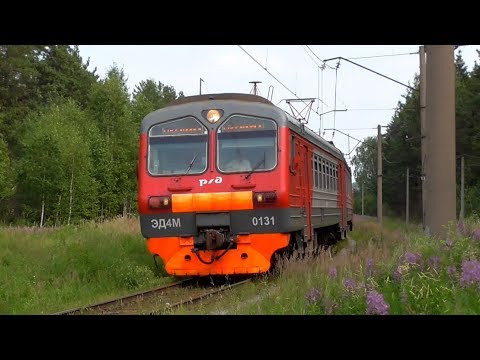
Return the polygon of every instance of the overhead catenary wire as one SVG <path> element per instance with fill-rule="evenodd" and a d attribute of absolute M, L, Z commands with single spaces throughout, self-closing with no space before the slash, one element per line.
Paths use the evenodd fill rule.
<path fill-rule="evenodd" d="M 323 66 L 325 66 L 333 70 L 334 68 L 335 70 L 335 68 L 329 65 L 323 60 L 319 57 L 317 55 L 308 45 L 305 45 L 312 54 L 323 63 Z"/>
<path fill-rule="evenodd" d="M 260 64 L 253 56 L 240 45 L 236 45 L 243 51 L 253 60 L 263 69 L 271 76 L 281 85 L 290 93 L 296 97 L 297 99 L 302 100 L 296 93 L 291 90 L 282 82 L 265 67 Z M 320 115 L 316 110 L 312 110 L 316 113 L 320 116 Z M 322 101 L 323 104 L 323 100 L 319 99 L 317 100 Z M 304 103 L 307 105 L 305 102 Z"/>
<path fill-rule="evenodd" d="M 360 67 L 361 67 L 378 75 L 400 84 L 413 90 L 417 90 L 396 80 L 349 60 L 348 58 L 339 57 L 323 60 L 307 45 L 304 46 L 324 65 L 321 66 L 312 58 L 308 52 L 307 53 L 311 60 L 316 64 L 319 69 L 322 69 L 326 67 L 336 70 L 335 87 L 335 103 L 334 108 L 336 108 L 336 97 L 338 77 L 338 70 L 340 63 L 342 59 Z M 291 90 L 281 81 L 273 74 L 268 70 L 266 66 L 262 66 L 261 63 L 246 50 L 240 45 L 237 46 L 244 52 L 255 62 L 271 76 L 282 86 L 290 93 L 294 95 L 297 99 L 302 100 L 296 93 Z M 376 111 L 398 110 L 398 108 L 379 108 L 375 109 L 352 109 L 352 111 L 361 111 L 378 110 Z M 336 67 L 329 66 L 326 62 L 335 59 L 339 59 Z M 352 137 L 352 139 L 359 141 L 349 153 L 350 155 L 354 149 L 363 141 L 356 139 Z M 321 115 L 318 111 L 318 105 L 317 110 L 313 109 L 311 110 L 321 117 Z M 321 99 L 319 95 L 317 99 L 325 105 L 329 106 Z M 388 56 L 393 56 L 406 55 L 406 54 L 391 54 Z M 335 128 L 332 134 L 332 140 L 335 133 Z M 387 56 L 385 55 L 377 55 L 373 57 Z M 335 127 L 335 114 L 334 115 L 334 129 Z M 351 137 L 350 135 L 344 133 L 345 136 Z M 322 83 L 322 94 L 323 92 L 323 81 Z M 413 52 L 408 54 L 414 54 Z M 319 133 L 321 133 L 321 127 Z M 323 77 L 323 71 L 322 74 Z"/>
<path fill-rule="evenodd" d="M 410 55 L 414 55 L 419 53 L 417 52 L 412 52 L 408 53 L 391 54 L 377 55 L 371 56 L 355 57 L 351 57 L 345 58 L 350 60 L 355 59 L 366 59 L 375 58 L 388 57 L 397 56 Z"/>
<path fill-rule="evenodd" d="M 382 74 L 374 70 L 368 68 L 364 66 L 350 60 L 346 58 L 342 57 L 335 57 L 333 58 L 332 58 L 324 60 L 324 62 L 330 61 L 333 60 L 344 60 L 360 67 L 364 69 L 374 73 L 380 76 L 399 84 L 404 86 L 414 91 L 418 91 L 418 89 L 416 89 L 399 81 Z"/>
<path fill-rule="evenodd" d="M 325 66 L 325 64 L 319 65 L 317 62 L 310 54 L 305 48 L 303 45 L 300 45 L 305 52 L 306 52 L 309 57 L 315 64 L 318 68 L 324 68 Z"/>

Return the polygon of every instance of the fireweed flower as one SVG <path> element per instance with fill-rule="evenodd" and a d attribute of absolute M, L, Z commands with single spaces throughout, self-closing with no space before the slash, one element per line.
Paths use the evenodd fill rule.
<path fill-rule="evenodd" d="M 448 248 L 451 248 L 453 245 L 453 240 L 449 238 L 448 237 L 445 243 Z"/>
<path fill-rule="evenodd" d="M 315 303 L 320 299 L 321 295 L 321 289 L 311 288 L 305 297 L 306 297 L 307 301 L 311 304 Z"/>
<path fill-rule="evenodd" d="M 337 272 L 336 267 L 333 267 L 329 269 L 329 271 L 328 276 L 333 279 L 334 278 L 336 278 L 337 274 Z"/>
<path fill-rule="evenodd" d="M 403 269 L 400 265 L 394 270 L 393 275 L 393 280 L 397 282 L 400 282 L 402 278 Z"/>
<path fill-rule="evenodd" d="M 456 267 L 454 266 L 449 266 L 447 269 L 447 273 L 450 279 L 454 279 L 456 277 L 457 273 Z"/>
<path fill-rule="evenodd" d="M 351 278 L 348 278 L 344 280 L 344 286 L 347 291 L 347 292 L 352 293 L 354 292 L 356 288 L 356 284 L 355 280 Z"/>
<path fill-rule="evenodd" d="M 372 315 L 388 315 L 389 313 L 389 305 L 385 301 L 382 294 L 378 293 L 377 291 L 373 290 L 374 291 L 370 291 L 367 295 L 367 314 Z"/>
<path fill-rule="evenodd" d="M 480 240 L 480 228 L 477 228 L 472 234 L 472 239 L 477 241 Z"/>
<path fill-rule="evenodd" d="M 441 258 L 438 256 L 431 256 L 429 260 L 429 264 L 433 269 L 438 270 L 439 266 L 441 262 Z"/>
<path fill-rule="evenodd" d="M 475 283 L 479 285 L 480 287 L 480 262 L 476 260 L 464 260 L 462 264 L 462 273 L 461 282 L 463 286 L 474 285 Z"/>
<path fill-rule="evenodd" d="M 406 264 L 419 265 L 420 265 L 421 259 L 421 255 L 416 253 L 409 252 L 407 251 L 404 255 L 404 261 Z"/>
<path fill-rule="evenodd" d="M 375 268 L 374 262 L 372 258 L 368 258 L 366 262 L 366 276 L 368 277 L 372 277 L 374 274 L 374 266 Z"/>
<path fill-rule="evenodd" d="M 471 234 L 470 229 L 469 229 L 467 224 L 463 221 L 459 221 L 457 228 L 460 234 L 465 237 L 469 237 Z"/>

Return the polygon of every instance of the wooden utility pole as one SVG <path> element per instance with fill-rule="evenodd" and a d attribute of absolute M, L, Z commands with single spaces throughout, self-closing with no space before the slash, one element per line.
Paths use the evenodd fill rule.
<path fill-rule="evenodd" d="M 429 234 L 443 238 L 447 235 L 447 225 L 452 221 L 456 221 L 456 172 L 455 149 L 455 78 L 454 45 L 429 45 L 425 48 L 427 52 L 426 71 L 427 86 L 426 97 L 426 126 L 427 140 L 426 183 L 426 229 Z"/>
<path fill-rule="evenodd" d="M 460 213 L 459 218 L 463 220 L 464 218 L 464 176 L 464 156 L 462 156 L 461 159 L 461 200 Z"/>
<path fill-rule="evenodd" d="M 408 226 L 409 220 L 409 168 L 407 168 L 406 175 L 406 223 Z"/>
<path fill-rule="evenodd" d="M 419 49 L 420 61 L 420 105 L 421 139 L 421 174 L 422 196 L 422 223 L 424 233 L 426 228 L 425 220 L 426 204 L 426 184 L 425 180 L 426 176 L 426 152 L 427 154 L 426 145 L 426 70 L 425 47 L 421 45 Z"/>
<path fill-rule="evenodd" d="M 377 153 L 378 153 L 377 163 L 378 167 L 377 176 L 377 217 L 379 225 L 382 227 L 383 220 L 382 217 L 382 144 L 381 125 L 378 125 L 377 129 L 378 129 L 377 147 L 378 149 Z"/>

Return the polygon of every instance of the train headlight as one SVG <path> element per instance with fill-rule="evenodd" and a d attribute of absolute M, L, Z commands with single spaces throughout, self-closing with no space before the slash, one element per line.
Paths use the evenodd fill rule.
<path fill-rule="evenodd" d="M 259 204 L 264 203 L 272 203 L 276 201 L 277 199 L 277 197 L 276 192 L 256 192 L 253 195 L 253 201 Z"/>
<path fill-rule="evenodd" d="M 171 206 L 171 200 L 170 196 L 153 196 L 149 198 L 148 203 L 150 208 L 157 209 L 163 209 L 170 208 Z"/>
<path fill-rule="evenodd" d="M 212 109 L 208 110 L 206 117 L 209 122 L 213 124 L 219 120 L 223 114 L 223 111 L 221 110 L 215 109 Z"/>

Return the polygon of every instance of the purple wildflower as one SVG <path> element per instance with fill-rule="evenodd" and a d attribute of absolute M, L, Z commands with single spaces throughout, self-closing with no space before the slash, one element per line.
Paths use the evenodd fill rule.
<path fill-rule="evenodd" d="M 467 224 L 463 221 L 463 220 L 459 221 L 459 222 L 457 227 L 460 234 L 465 237 L 469 237 L 471 234 L 470 230 Z"/>
<path fill-rule="evenodd" d="M 451 248 L 453 245 L 453 240 L 449 238 L 447 238 L 446 243 L 445 243 L 448 248 Z"/>
<path fill-rule="evenodd" d="M 394 270 L 393 275 L 393 277 L 394 281 L 399 282 L 401 281 L 402 277 L 402 269 L 400 265 Z"/>
<path fill-rule="evenodd" d="M 407 251 L 404 255 L 404 261 L 406 264 L 419 265 L 420 265 L 421 259 L 421 255 L 416 253 L 409 252 Z"/>
<path fill-rule="evenodd" d="M 311 288 L 305 297 L 306 297 L 307 301 L 311 304 L 315 303 L 320 299 L 321 295 L 321 289 Z"/>
<path fill-rule="evenodd" d="M 478 240 L 476 241 L 480 240 L 480 228 L 476 228 L 478 229 L 475 229 L 475 231 L 473 231 L 472 235 L 472 239 L 474 240 Z"/>
<path fill-rule="evenodd" d="M 337 275 L 337 271 L 336 267 L 331 267 L 329 270 L 328 276 L 333 279 L 334 277 L 335 279 Z"/>
<path fill-rule="evenodd" d="M 434 270 L 438 270 L 439 265 L 441 261 L 441 258 L 438 256 L 431 256 L 429 260 L 429 264 Z"/>
<path fill-rule="evenodd" d="M 383 297 L 383 295 L 374 290 L 375 291 L 370 291 L 367 295 L 367 314 L 372 315 L 388 315 L 389 311 L 389 307 L 388 303 L 386 303 Z"/>
<path fill-rule="evenodd" d="M 352 293 L 354 292 L 356 288 L 356 284 L 355 280 L 351 278 L 348 278 L 344 280 L 344 286 L 347 291 L 347 292 Z"/>
<path fill-rule="evenodd" d="M 366 276 L 368 277 L 372 277 L 374 274 L 374 269 L 375 265 L 374 264 L 374 260 L 372 258 L 368 258 L 366 262 Z"/>
<path fill-rule="evenodd" d="M 457 273 L 456 267 L 454 266 L 449 266 L 447 269 L 447 273 L 450 279 L 454 279 L 456 277 Z"/>
<path fill-rule="evenodd" d="M 464 260 L 462 264 L 462 277 L 461 281 L 464 286 L 472 285 L 476 283 L 480 286 L 480 262 L 476 260 L 472 260 L 470 261 Z"/>

